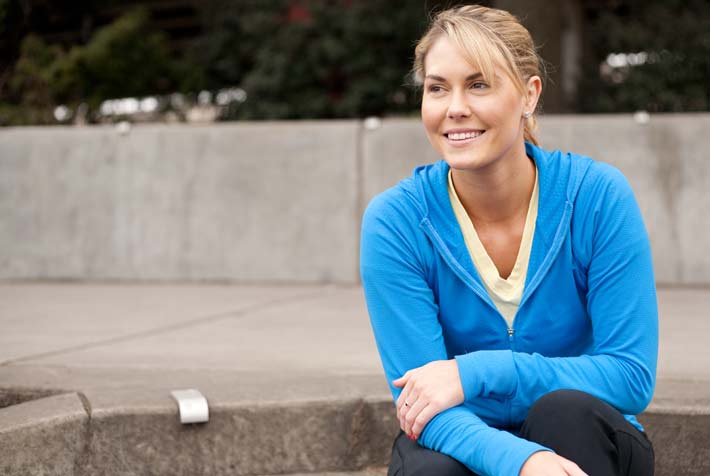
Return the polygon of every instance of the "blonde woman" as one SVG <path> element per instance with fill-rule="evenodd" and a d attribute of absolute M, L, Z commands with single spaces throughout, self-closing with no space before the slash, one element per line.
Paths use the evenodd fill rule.
<path fill-rule="evenodd" d="M 643 411 L 653 395 L 657 355 L 657 309 L 649 242 L 636 201 L 625 178 L 614 168 L 579 155 L 543 150 L 535 136 L 535 113 L 542 87 L 540 62 L 528 31 L 508 12 L 478 6 L 466 6 L 440 12 L 416 47 L 414 72 L 423 85 L 421 113 L 427 136 L 444 161 L 415 169 L 413 176 L 374 198 L 364 215 L 361 244 L 361 273 L 370 316 L 380 355 L 396 404 L 401 431 L 393 446 L 390 475 L 572 476 L 653 475 L 653 449 L 635 415 Z"/>

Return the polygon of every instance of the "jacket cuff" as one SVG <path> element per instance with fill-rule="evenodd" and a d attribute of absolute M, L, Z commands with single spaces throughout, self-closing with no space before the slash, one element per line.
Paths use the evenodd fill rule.
<path fill-rule="evenodd" d="M 523 442 L 524 449 L 516 455 L 516 458 L 513 458 L 501 474 L 509 474 L 519 476 L 521 470 L 526 461 L 534 454 L 541 451 L 546 451 L 551 452 L 553 451 L 536 443 L 525 440 Z"/>
<path fill-rule="evenodd" d="M 486 397 L 507 398 L 513 396 L 517 388 L 517 375 L 513 358 L 512 350 L 493 350 L 491 351 L 477 351 L 455 357 L 458 367 L 465 400 L 469 401 L 478 397 Z"/>

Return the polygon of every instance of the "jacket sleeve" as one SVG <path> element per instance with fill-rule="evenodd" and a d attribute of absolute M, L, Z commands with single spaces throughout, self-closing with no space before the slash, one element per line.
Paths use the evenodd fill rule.
<path fill-rule="evenodd" d="M 395 401 L 401 392 L 391 382 L 409 370 L 435 360 L 448 359 L 438 318 L 438 308 L 434 294 L 426 280 L 421 247 L 416 246 L 418 223 L 396 207 L 388 206 L 382 198 L 376 198 L 368 208 L 363 219 L 361 246 L 361 276 L 372 326 L 387 380 Z M 418 441 L 421 445 L 448 455 L 460 461 L 478 474 L 493 476 L 518 475 L 523 464 L 531 454 L 546 448 L 503 431 L 490 427 L 468 408 L 461 405 L 440 413 L 429 422 Z"/>
<path fill-rule="evenodd" d="M 582 255 L 587 274 L 587 312 L 591 320 L 593 339 L 590 353 L 575 357 L 546 357 L 536 353 L 531 354 L 508 351 L 478 351 L 457 357 L 466 399 L 504 394 L 513 396 L 513 406 L 527 408 L 543 394 L 559 389 L 575 389 L 587 392 L 611 404 L 623 413 L 634 415 L 643 411 L 650 401 L 654 390 L 658 347 L 658 322 L 655 287 L 649 242 L 643 221 L 629 184 L 620 172 L 607 165 L 596 164 L 598 175 L 603 175 L 603 180 L 592 180 L 580 190 L 575 213 L 580 214 L 575 222 L 578 243 L 572 243 Z"/>

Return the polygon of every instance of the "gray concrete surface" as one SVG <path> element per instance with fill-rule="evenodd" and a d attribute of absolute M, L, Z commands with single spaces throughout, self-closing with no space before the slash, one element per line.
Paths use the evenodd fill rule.
<path fill-rule="evenodd" d="M 3 128 L 0 132 L 0 279 L 43 279 L 173 281 L 204 281 L 356 284 L 358 280 L 357 259 L 361 210 L 375 194 L 409 176 L 415 166 L 437 160 L 417 119 L 383 120 L 379 128 L 369 129 L 357 121 L 276 122 L 221 124 L 207 126 L 163 125 L 137 126 L 124 136 L 111 127 L 63 128 Z M 639 124 L 629 115 L 544 116 L 540 121 L 541 140 L 545 148 L 576 151 L 619 167 L 632 184 L 646 222 L 652 244 L 657 282 L 674 285 L 710 285 L 710 255 L 703 250 L 710 239 L 710 223 L 705 212 L 710 206 L 710 163 L 703 152 L 709 148 L 710 113 L 652 115 L 648 124 Z"/>
<path fill-rule="evenodd" d="M 656 459 L 655 470 L 655 475 L 707 476 L 710 472 L 710 414 L 668 414 L 651 412 L 645 414 L 641 419 L 653 444 Z"/>
<path fill-rule="evenodd" d="M 390 444 L 397 429 L 359 286 L 288 286 L 48 284 L 0 284 L 0 394 L 25 396 L 19 400 L 56 393 L 69 393 L 0 408 L 0 453 L 17 453 L 16 461 L 29 458 L 20 445 L 10 446 L 22 420 L 25 435 L 53 435 L 62 414 L 61 408 L 49 423 L 36 408 L 55 408 L 57 401 L 69 402 L 72 417 L 66 439 L 55 444 L 70 446 L 63 464 L 75 463 L 75 472 L 54 472 L 50 474 L 210 475 L 344 472 L 373 465 L 378 472 L 387 463 Z M 657 392 L 642 420 L 657 444 L 659 476 L 710 472 L 710 424 L 710 348 L 703 342 L 709 328 L 710 289 L 660 289 L 659 294 L 661 340 Z M 208 398 L 212 412 L 209 424 L 184 427 L 179 424 L 171 389 L 198 388 Z M 44 474 L 39 462 L 29 474 L 21 471 L 29 466 L 6 462 L 4 475 Z M 697 472 L 682 472 L 682 461 L 690 461 Z M 81 392 L 90 420 L 86 415 L 76 392 Z M 683 452 L 696 452 L 686 459 Z"/>
<path fill-rule="evenodd" d="M 121 136 L 113 127 L 67 128 L 12 128 L 0 130 L 0 278 L 21 279 L 220 280 L 247 281 L 356 282 L 358 177 L 356 165 L 358 122 L 329 122 L 268 123 L 206 126 L 140 126 Z"/>
<path fill-rule="evenodd" d="M 284 475 L 285 476 L 348 476 L 385 476 L 387 473 L 387 469 L 384 467 L 370 467 L 372 468 L 367 468 L 361 471 L 353 472 L 334 472 L 316 473 L 318 474 L 310 473 L 302 473 L 298 474 Z"/>
<path fill-rule="evenodd" d="M 77 394 L 71 393 L 63 395 L 53 396 L 8 407 L 0 411 L 0 474 L 13 476 L 18 475 L 69 475 L 73 474 L 84 451 L 88 421 L 88 417 L 81 400 Z"/>

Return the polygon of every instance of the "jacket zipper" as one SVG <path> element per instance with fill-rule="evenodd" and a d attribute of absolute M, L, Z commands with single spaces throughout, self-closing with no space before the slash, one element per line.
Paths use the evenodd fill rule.
<path fill-rule="evenodd" d="M 512 400 L 507 398 L 506 403 L 506 419 L 508 427 L 512 426 Z M 514 340 L 515 330 L 512 325 L 507 327 L 507 332 L 509 340 L 509 346 L 511 351 L 515 352 L 514 345 Z"/>

